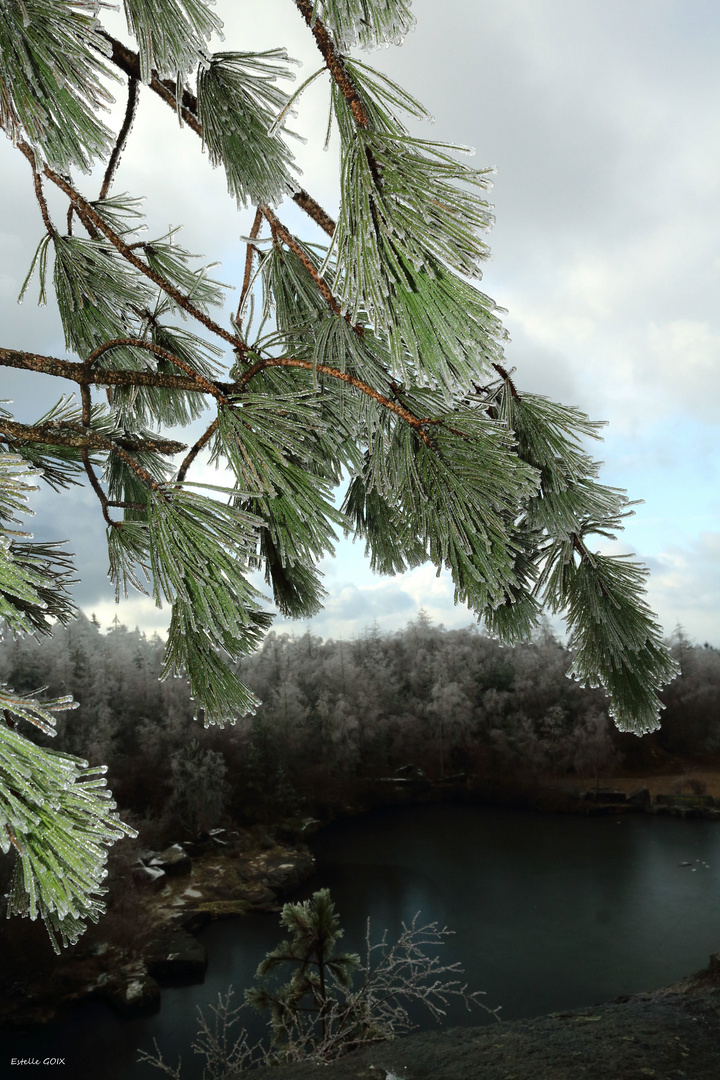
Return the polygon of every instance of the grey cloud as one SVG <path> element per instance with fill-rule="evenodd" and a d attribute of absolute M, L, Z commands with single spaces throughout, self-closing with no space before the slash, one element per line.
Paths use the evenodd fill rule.
<path fill-rule="evenodd" d="M 648 589 L 649 603 L 662 613 L 664 626 L 668 632 L 678 623 L 682 624 L 691 637 L 701 642 L 707 641 L 717 646 L 719 641 L 717 613 L 720 609 L 720 532 L 705 532 L 686 546 L 677 545 L 646 561 L 651 573 Z"/>
<path fill-rule="evenodd" d="M 25 521 L 37 541 L 66 541 L 65 549 L 73 554 L 77 576 L 80 580 L 72 589 L 75 602 L 83 608 L 90 610 L 93 605 L 109 599 L 114 593 L 108 579 L 108 559 L 105 532 L 98 502 L 94 494 L 87 488 L 76 487 L 57 493 L 44 486 L 30 497 L 30 506 L 37 514 Z"/>

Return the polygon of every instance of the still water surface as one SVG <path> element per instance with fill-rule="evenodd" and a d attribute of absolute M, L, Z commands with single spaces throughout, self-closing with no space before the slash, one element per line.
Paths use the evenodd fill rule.
<path fill-rule="evenodd" d="M 448 961 L 462 959 L 470 988 L 485 990 L 488 1006 L 502 1005 L 502 1017 L 509 1019 L 590 1005 L 619 995 L 657 988 L 706 965 L 709 953 L 720 950 L 720 824 L 642 816 L 588 819 L 463 805 L 394 808 L 332 826 L 312 839 L 319 870 L 302 895 L 329 886 L 347 933 L 342 947 L 362 951 L 367 915 L 377 938 L 386 927 L 393 936 L 420 910 L 423 922 L 436 921 L 456 932 L 443 952 Z M 185 1080 L 199 1080 L 202 1061 L 189 1050 L 197 1010 L 233 984 L 239 994 L 252 980 L 257 963 L 279 939 L 278 915 L 254 915 L 246 919 L 212 924 L 201 935 L 211 958 L 205 985 L 164 989 L 161 1010 L 155 1017 L 123 1021 L 99 1004 L 82 1006 L 56 1028 L 0 1038 L 1 1056 L 66 1056 L 66 1080 L 160 1080 L 161 1073 L 137 1062 L 137 1047 L 151 1050 L 154 1037 L 174 1064 L 181 1053 Z M 482 1012 L 470 1014 L 459 1008 L 447 1018 L 454 1024 L 490 1022 Z"/>

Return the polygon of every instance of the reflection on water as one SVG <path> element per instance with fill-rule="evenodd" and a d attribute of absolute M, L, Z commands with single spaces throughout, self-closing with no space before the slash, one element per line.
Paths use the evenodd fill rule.
<path fill-rule="evenodd" d="M 454 930 L 446 960 L 462 959 L 470 988 L 485 990 L 490 1007 L 500 1004 L 506 1019 L 584 1006 L 620 995 L 657 988 L 707 964 L 709 953 L 720 949 L 720 828 L 713 822 L 644 817 L 588 819 L 459 805 L 413 807 L 384 811 L 330 827 L 313 839 L 319 871 L 303 895 L 325 886 L 330 887 L 347 934 L 342 947 L 362 952 L 366 918 L 370 916 L 376 939 L 387 926 L 392 936 L 420 910 L 423 922 L 436 921 Z M 201 935 L 211 957 L 205 985 L 163 990 L 162 1010 L 155 1017 L 122 1021 L 100 1004 L 81 1007 L 56 1028 L 0 1037 L 0 1058 L 65 1056 L 67 1080 L 159 1080 L 161 1073 L 136 1063 L 136 1047 L 151 1049 L 155 1037 L 173 1065 L 181 1053 L 185 1080 L 200 1080 L 203 1062 L 189 1050 L 197 1010 L 233 984 L 239 994 L 252 980 L 257 963 L 279 938 L 278 915 L 256 915 L 246 919 L 212 924 Z M 458 1006 L 447 1017 L 454 1024 L 486 1022 L 482 1013 L 468 1014 Z M 250 1013 L 247 1018 L 259 1033 L 258 1021 Z"/>

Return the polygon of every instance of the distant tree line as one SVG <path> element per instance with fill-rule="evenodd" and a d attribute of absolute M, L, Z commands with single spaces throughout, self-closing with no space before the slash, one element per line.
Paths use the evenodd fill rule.
<path fill-rule="evenodd" d="M 391 774 L 409 764 L 436 780 L 462 771 L 512 783 L 514 778 L 607 775 L 622 768 L 663 767 L 669 755 L 702 759 L 720 753 L 720 650 L 693 645 L 679 628 L 670 641 L 682 674 L 663 692 L 666 705 L 661 730 L 643 738 L 618 732 L 608 718 L 603 692 L 583 689 L 567 677 L 568 651 L 547 627 L 531 643 L 504 648 L 475 627 L 446 631 L 421 614 L 402 631 L 383 635 L 375 626 L 351 642 L 269 632 L 260 651 L 241 661 L 240 676 L 263 702 L 257 711 L 232 727 L 205 729 L 196 721 L 188 687 L 182 678 L 159 682 L 164 642 L 116 622 L 105 634 L 96 620 L 82 616 L 44 641 L 6 636 L 0 642 L 0 679 L 19 692 L 35 691 L 44 679 L 50 695 L 72 693 L 81 705 L 59 721 L 55 747 L 108 765 L 110 784 L 121 808 L 152 833 L 189 833 L 211 828 L 230 817 L 238 821 L 271 821 L 317 810 L 318 803 L 344 800 L 354 781 Z"/>

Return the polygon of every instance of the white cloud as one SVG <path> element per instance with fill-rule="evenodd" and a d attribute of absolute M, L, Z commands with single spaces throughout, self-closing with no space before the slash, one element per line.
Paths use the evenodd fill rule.
<path fill-rule="evenodd" d="M 102 630 L 106 631 L 114 624 L 115 620 L 131 629 L 139 628 L 149 636 L 156 633 L 165 638 L 170 620 L 170 610 L 166 607 L 159 610 L 149 597 L 138 596 L 122 600 L 118 605 L 104 597 L 84 606 L 87 616 L 94 615 L 100 623 Z"/>

